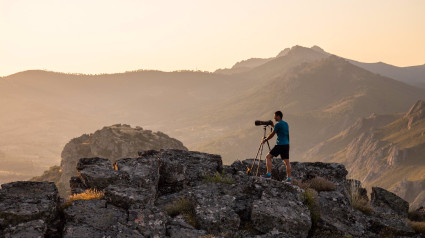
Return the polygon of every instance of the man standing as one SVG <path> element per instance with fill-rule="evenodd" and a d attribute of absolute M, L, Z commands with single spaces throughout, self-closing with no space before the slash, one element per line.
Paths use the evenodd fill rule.
<path fill-rule="evenodd" d="M 276 111 L 274 115 L 274 119 L 277 123 L 274 126 L 274 130 L 265 138 L 261 142 L 262 144 L 269 140 L 277 133 L 277 139 L 276 144 L 271 151 L 267 154 L 266 158 L 267 174 L 261 176 L 264 178 L 270 178 L 271 176 L 272 162 L 272 158 L 280 155 L 284 162 L 286 166 L 287 177 L 286 182 L 291 182 L 291 166 L 289 160 L 289 130 L 288 123 L 282 120 L 283 115 L 281 111 Z"/>

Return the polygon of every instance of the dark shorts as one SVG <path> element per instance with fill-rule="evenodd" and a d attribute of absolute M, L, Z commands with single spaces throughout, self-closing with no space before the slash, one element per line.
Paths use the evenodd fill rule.
<path fill-rule="evenodd" d="M 279 155 L 280 155 L 282 159 L 289 159 L 289 145 L 275 145 L 271 151 L 270 150 L 270 154 L 276 157 Z"/>

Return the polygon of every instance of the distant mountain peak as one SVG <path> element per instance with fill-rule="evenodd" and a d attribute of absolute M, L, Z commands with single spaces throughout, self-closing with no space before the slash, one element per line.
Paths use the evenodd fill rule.
<path fill-rule="evenodd" d="M 276 57 L 276 58 L 281 57 L 287 55 L 290 50 L 290 48 L 286 48 L 280 52 Z"/>

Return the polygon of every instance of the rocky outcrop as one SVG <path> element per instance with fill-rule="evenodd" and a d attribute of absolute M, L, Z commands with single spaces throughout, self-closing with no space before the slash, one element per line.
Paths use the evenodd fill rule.
<path fill-rule="evenodd" d="M 58 208 L 59 204 L 59 197 L 57 189 L 53 182 L 13 182 L 1 185 L 0 196 L 0 237 L 43 237 L 46 235 L 58 234 L 60 229 Z"/>
<path fill-rule="evenodd" d="M 54 184 L 45 182 L 20 182 L 4 185 L 0 191 L 0 237 L 102 237 L 198 237 L 202 236 L 223 237 L 381 237 L 389 235 L 412 237 L 416 234 L 405 221 L 405 201 L 385 190 L 376 188 L 372 196 L 374 211 L 367 215 L 353 207 L 350 189 L 354 183 L 361 191 L 360 181 L 346 180 L 347 171 L 341 164 L 331 163 L 292 163 L 294 183 L 283 182 L 286 176 L 282 161 L 275 159 L 274 179 L 264 179 L 246 174 L 246 168 L 252 164 L 253 160 L 237 161 L 229 166 L 223 166 L 220 156 L 196 152 L 169 149 L 158 151 L 145 151 L 137 158 L 125 158 L 118 160 L 113 164 L 108 160 L 97 157 L 80 159 L 77 165 L 78 176 L 72 178 L 72 190 L 77 191 L 89 188 L 105 192 L 101 199 L 76 200 L 61 206 Z M 335 185 L 331 189 L 315 191 L 300 184 L 319 178 Z M 263 160 L 260 166 L 261 173 L 266 168 Z"/>
<path fill-rule="evenodd" d="M 122 124 L 116 124 L 116 125 L 105 127 L 91 134 L 85 134 L 77 138 L 72 139 L 69 143 L 66 144 L 61 154 L 62 158 L 60 167 L 62 173 L 59 182 L 64 188 L 60 190 L 69 191 L 69 181 L 71 177 L 76 175 L 76 167 L 77 163 L 80 158 L 89 158 L 98 157 L 108 159 L 113 163 L 122 158 L 132 158 L 137 157 L 139 151 L 167 149 L 173 149 L 188 150 L 181 142 L 168 136 L 161 132 L 153 132 L 149 130 L 144 130 L 140 127 L 133 128 L 128 125 Z"/>

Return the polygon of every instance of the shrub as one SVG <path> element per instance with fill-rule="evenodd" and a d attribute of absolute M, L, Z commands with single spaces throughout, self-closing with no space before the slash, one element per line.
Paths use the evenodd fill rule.
<path fill-rule="evenodd" d="M 408 221 L 409 225 L 417 232 L 420 233 L 425 234 L 425 222 L 418 222 L 412 221 Z"/>
<path fill-rule="evenodd" d="M 303 194 L 304 202 L 307 206 L 309 208 L 313 227 L 316 227 L 319 221 L 320 217 L 320 209 L 318 200 L 317 195 L 318 197 L 317 191 L 314 190 L 310 188 L 307 188 Z"/>
<path fill-rule="evenodd" d="M 88 189 L 84 192 L 79 194 L 70 195 L 66 200 L 63 205 L 63 208 L 65 208 L 71 205 L 72 202 L 76 200 L 87 200 L 96 199 L 100 199 L 104 196 L 104 192 L 102 191 L 98 191 L 95 189 Z"/>
<path fill-rule="evenodd" d="M 206 175 L 204 179 L 203 178 L 203 183 L 217 183 L 232 184 L 234 183 L 234 179 L 230 177 L 225 176 L 225 174 L 224 173 L 220 174 L 219 172 L 216 172 L 215 175 L 211 176 L 212 175 Z"/>
<path fill-rule="evenodd" d="M 182 198 L 176 200 L 171 204 L 165 207 L 167 214 L 173 217 L 174 217 L 181 214 L 187 221 L 189 224 L 196 228 L 198 228 L 198 224 L 196 220 L 195 210 L 195 206 L 193 202 L 188 199 L 182 197 Z"/>
<path fill-rule="evenodd" d="M 362 212 L 367 215 L 371 215 L 373 213 L 373 209 L 367 199 L 360 195 L 359 189 L 359 185 L 355 183 L 351 183 L 350 190 L 350 194 L 351 198 L 350 202 L 352 207 Z"/>
<path fill-rule="evenodd" d="M 322 191 L 332 191 L 336 189 L 336 185 L 333 182 L 326 179 L 322 177 L 316 177 L 312 179 L 307 181 L 307 182 L 309 185 L 309 187 L 319 192 Z"/>

